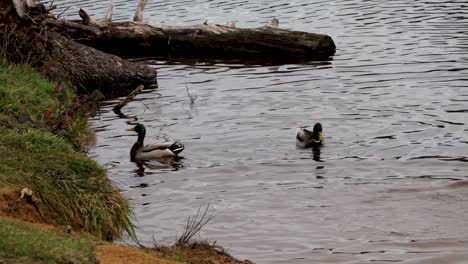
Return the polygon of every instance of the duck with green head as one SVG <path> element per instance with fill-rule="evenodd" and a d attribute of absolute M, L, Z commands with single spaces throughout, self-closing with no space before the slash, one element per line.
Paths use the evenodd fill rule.
<path fill-rule="evenodd" d="M 126 129 L 129 131 L 135 131 L 138 135 L 138 139 L 133 145 L 130 151 L 130 158 L 132 162 L 172 157 L 176 157 L 178 154 L 184 150 L 184 145 L 179 142 L 173 142 L 154 144 L 144 145 L 144 141 L 146 133 L 146 128 L 142 124 L 138 124 L 132 128 Z"/>
<path fill-rule="evenodd" d="M 304 127 L 301 127 L 297 128 L 296 135 L 296 146 L 302 148 L 318 147 L 324 144 L 324 141 L 322 131 L 323 131 L 322 126 L 320 123 L 316 123 L 314 126 L 312 131 L 308 130 Z"/>

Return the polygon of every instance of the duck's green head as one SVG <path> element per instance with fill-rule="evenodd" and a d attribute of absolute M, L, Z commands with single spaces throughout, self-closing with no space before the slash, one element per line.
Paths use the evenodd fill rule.
<path fill-rule="evenodd" d="M 316 123 L 313 128 L 313 137 L 314 141 L 321 142 L 323 141 L 323 137 L 322 132 L 323 131 L 322 126 L 320 123 Z"/>
<path fill-rule="evenodd" d="M 137 124 L 137 125 L 131 128 L 127 129 L 127 131 L 133 131 L 137 133 L 138 135 L 138 142 L 143 143 L 144 138 L 146 133 L 146 128 L 141 124 Z"/>

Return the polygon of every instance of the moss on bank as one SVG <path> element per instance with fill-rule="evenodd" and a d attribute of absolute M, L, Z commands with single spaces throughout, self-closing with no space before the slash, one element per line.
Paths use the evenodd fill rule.
<path fill-rule="evenodd" d="M 26 187 L 33 191 L 37 207 L 47 222 L 81 228 L 104 239 L 120 238 L 124 230 L 134 237 L 134 228 L 132 222 L 133 214 L 128 202 L 111 183 L 107 177 L 105 170 L 78 150 L 83 150 L 92 142 L 85 113 L 80 110 L 79 102 L 74 94 L 60 85 L 53 84 L 45 80 L 28 66 L 8 64 L 0 61 L 0 188 L 20 189 Z"/>

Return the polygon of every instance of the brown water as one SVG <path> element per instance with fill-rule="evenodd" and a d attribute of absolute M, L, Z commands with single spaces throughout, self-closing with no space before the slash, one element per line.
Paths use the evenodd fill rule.
<path fill-rule="evenodd" d="M 139 237 L 143 242 L 160 241 L 173 242 L 181 232 L 188 216 L 194 215 L 199 207 L 210 204 L 210 212 L 217 216 L 204 229 L 201 236 L 222 245 L 234 256 L 264 263 L 468 263 L 468 84 L 468 3 L 464 1 L 283 1 L 190 1 L 176 0 L 172 1 L 150 1 L 144 18 L 150 22 L 183 25 L 208 22 L 222 24 L 235 19 L 238 27 L 260 26 L 275 16 L 280 19 L 280 27 L 331 35 L 339 49 L 330 62 L 299 65 L 257 66 L 213 64 L 186 65 L 147 61 L 159 70 L 159 89 L 147 91 L 122 110 L 129 117 L 119 118 L 110 110 L 116 101 L 106 102 L 101 116 L 92 120 L 97 130 L 98 144 L 89 154 L 107 167 L 113 180 L 135 204 Z M 124 130 L 137 120 L 148 127 L 147 142 L 179 139 L 186 145 L 182 162 L 172 165 L 158 164 L 140 169 L 129 161 L 129 150 L 136 137 Z M 300 125 L 312 125 L 316 121 L 322 122 L 327 143 L 321 153 L 321 162 L 315 161 L 311 150 L 295 149 L 295 128 Z M 108 2 L 83 1 L 64 12 L 67 17 L 76 17 L 78 7 L 82 7 L 97 17 L 102 17 Z M 114 20 L 130 20 L 135 3 L 117 0 Z M 67 7 L 73 1 L 54 1 Z M 196 100 L 191 104 L 186 88 Z"/>

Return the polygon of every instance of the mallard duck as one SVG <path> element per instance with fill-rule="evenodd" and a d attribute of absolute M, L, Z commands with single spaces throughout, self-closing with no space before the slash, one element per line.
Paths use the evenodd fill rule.
<path fill-rule="evenodd" d="M 302 148 L 306 148 L 319 146 L 323 145 L 324 142 L 322 132 L 322 126 L 320 123 L 316 123 L 313 128 L 313 131 L 307 130 L 306 128 L 302 127 L 297 128 L 296 135 L 296 146 Z"/>
<path fill-rule="evenodd" d="M 133 131 L 138 134 L 138 138 L 132 147 L 130 151 L 130 155 L 131 161 L 139 161 L 171 157 L 175 157 L 184 150 L 184 145 L 179 142 L 174 142 L 144 145 L 144 140 L 146 132 L 146 128 L 141 124 L 137 124 L 135 127 L 127 129 L 129 131 Z"/>

